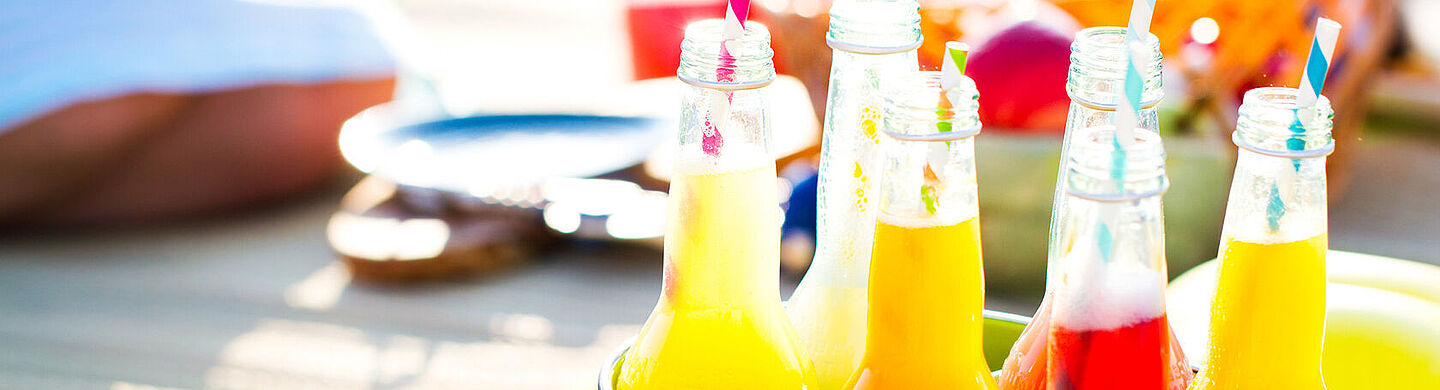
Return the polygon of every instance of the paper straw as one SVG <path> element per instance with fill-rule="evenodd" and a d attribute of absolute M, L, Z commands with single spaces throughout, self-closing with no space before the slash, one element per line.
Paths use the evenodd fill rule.
<path fill-rule="evenodd" d="M 751 0 L 728 0 L 724 28 L 722 35 L 725 40 L 721 42 L 719 61 L 720 65 L 716 71 L 716 82 L 723 82 L 733 81 L 734 73 L 733 67 L 736 60 L 729 52 L 725 41 L 743 38 L 744 24 L 747 20 Z M 728 117 L 729 106 L 733 97 L 732 92 L 724 91 L 724 99 L 714 99 L 711 104 L 711 117 L 707 122 L 707 127 L 702 133 L 701 147 L 704 152 L 712 156 L 718 156 L 721 148 L 724 143 L 720 128 Z"/>
<path fill-rule="evenodd" d="M 1334 51 L 1342 25 L 1333 20 L 1323 17 L 1318 19 L 1312 43 L 1302 75 L 1296 100 L 1296 119 L 1291 125 L 1291 130 L 1296 135 L 1285 142 L 1287 149 L 1296 151 L 1305 149 L 1306 141 L 1299 136 L 1307 131 L 1307 120 L 1313 120 L 1314 115 L 1309 114 L 1318 100 L 1333 59 Z M 1266 210 L 1268 226 L 1272 232 L 1279 230 L 1279 221 L 1285 213 L 1285 205 L 1280 194 L 1279 183 L 1274 183 Z M 1292 162 L 1297 174 L 1301 165 L 1298 159 Z M 1288 188 L 1294 176 L 1286 174 L 1285 180 Z"/>
<path fill-rule="evenodd" d="M 1112 139 L 1113 146 L 1110 176 L 1116 184 L 1117 190 L 1123 193 L 1128 148 L 1132 146 L 1135 138 L 1134 131 L 1139 123 L 1144 89 L 1144 80 L 1140 70 L 1149 68 L 1148 34 L 1156 0 L 1133 0 L 1132 7 L 1125 39 L 1126 60 L 1122 94 L 1118 100 L 1114 121 L 1115 129 Z M 1100 252 L 1104 263 L 1109 263 L 1113 258 L 1115 241 L 1111 226 L 1117 216 L 1112 204 L 1103 209 L 1097 235 L 1097 248 Z"/>
<path fill-rule="evenodd" d="M 1321 17 L 1317 21 L 1315 33 L 1299 87 L 1300 93 L 1297 97 L 1298 107 L 1303 108 L 1313 107 L 1316 103 L 1324 84 L 1331 63 L 1341 27 L 1339 23 L 1333 20 Z"/>
<path fill-rule="evenodd" d="M 968 53 L 970 46 L 962 42 L 956 41 L 950 41 L 945 44 L 946 54 L 944 57 L 941 72 L 941 88 L 948 90 L 958 86 L 965 71 Z"/>
<path fill-rule="evenodd" d="M 957 88 L 963 79 L 967 61 L 968 52 L 970 48 L 967 44 L 956 41 L 946 42 L 946 53 L 943 57 L 940 80 L 941 92 L 940 101 L 937 108 L 937 114 L 941 114 L 954 108 L 957 99 L 961 99 Z M 941 121 L 936 125 L 939 132 L 951 132 L 951 124 L 945 121 Z M 950 142 L 946 141 L 947 147 Z"/>
<path fill-rule="evenodd" d="M 738 39 L 743 35 L 744 25 L 748 18 L 748 12 L 750 5 L 750 0 L 729 0 L 726 12 L 726 20 L 724 32 L 725 39 Z"/>
<path fill-rule="evenodd" d="M 1125 41 L 1127 58 L 1122 95 L 1118 105 L 1115 120 L 1117 145 L 1121 148 L 1128 148 L 1134 141 L 1134 128 L 1139 124 L 1142 97 L 1144 90 L 1144 81 L 1140 70 L 1148 68 L 1148 34 L 1154 9 L 1154 0 L 1135 0 L 1132 5 Z"/>

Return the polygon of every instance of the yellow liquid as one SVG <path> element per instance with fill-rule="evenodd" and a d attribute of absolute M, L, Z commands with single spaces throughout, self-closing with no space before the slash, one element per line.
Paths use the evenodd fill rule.
<path fill-rule="evenodd" d="M 983 354 L 982 335 L 984 284 L 978 218 L 951 225 L 895 224 L 893 217 L 882 215 L 876 229 L 869 284 L 869 324 L 865 354 L 860 366 L 850 380 L 849 388 L 897 390 L 936 389 L 958 390 L 998 388 Z"/>
<path fill-rule="evenodd" d="M 803 307 L 792 307 L 791 317 L 799 334 L 806 335 L 801 338 L 805 352 L 813 363 L 820 390 L 841 390 L 858 365 L 863 354 L 863 341 L 865 337 L 865 286 L 845 286 L 827 283 L 818 283 L 796 293 L 791 299 L 791 305 L 801 301 L 812 303 Z"/>
<path fill-rule="evenodd" d="M 753 169 L 722 172 L 680 172 L 672 179 L 665 242 L 664 288 L 659 303 L 642 329 L 633 347 L 625 354 L 619 369 L 617 389 L 629 390 L 780 389 L 813 389 L 817 386 L 809 362 L 800 355 L 794 332 L 781 307 L 778 288 L 778 249 L 780 219 L 775 184 L 774 162 Z"/>
<path fill-rule="evenodd" d="M 1326 282 L 1325 255 L 1328 237 L 1322 234 L 1305 240 L 1281 243 L 1263 244 L 1228 239 L 1222 244 L 1216 294 L 1212 309 L 1208 358 L 1204 370 L 1195 379 L 1192 389 L 1205 390 L 1250 389 L 1325 389 L 1321 372 L 1322 347 L 1326 314 Z"/>

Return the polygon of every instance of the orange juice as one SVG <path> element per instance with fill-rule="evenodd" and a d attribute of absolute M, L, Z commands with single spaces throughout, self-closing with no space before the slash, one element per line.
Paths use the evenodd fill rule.
<path fill-rule="evenodd" d="M 982 329 L 984 286 L 978 217 L 948 223 L 937 218 L 899 218 L 883 213 L 877 226 L 871 263 L 869 295 L 869 328 L 867 333 L 865 354 L 860 366 L 850 380 L 850 389 L 998 389 L 983 354 Z"/>
<path fill-rule="evenodd" d="M 616 389 L 631 390 L 771 389 L 782 390 L 815 389 L 816 383 L 810 363 L 800 354 L 794 331 L 781 306 L 778 289 L 779 217 L 773 161 L 758 150 L 749 151 L 734 144 L 725 148 L 726 161 L 704 161 L 708 155 L 681 162 L 672 180 L 665 243 L 665 264 L 662 297 L 630 350 L 623 356 Z"/>
<path fill-rule="evenodd" d="M 1192 389 L 1209 390 L 1236 389 L 1324 389 L 1321 371 L 1321 355 L 1326 313 L 1326 284 L 1325 255 L 1327 248 L 1327 234 L 1321 234 L 1310 238 L 1295 241 L 1258 243 L 1229 238 L 1222 244 L 1217 288 L 1211 316 L 1209 351 L 1204 371 L 1198 376 Z"/>

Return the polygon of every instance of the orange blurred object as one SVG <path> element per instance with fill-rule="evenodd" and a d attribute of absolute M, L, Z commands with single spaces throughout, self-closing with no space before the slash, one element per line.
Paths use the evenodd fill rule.
<path fill-rule="evenodd" d="M 1325 16 L 1348 26 L 1364 17 L 1364 0 L 1157 0 L 1151 31 L 1159 39 L 1162 51 L 1167 59 L 1180 59 L 1176 65 L 1187 65 L 1183 45 L 1196 43 L 1191 34 L 1192 25 L 1201 18 L 1211 18 L 1218 26 L 1218 35 L 1213 43 L 1206 45 L 1213 49 L 1213 56 L 1205 61 L 1211 67 L 1202 73 L 1218 78 L 1214 84 L 1240 89 L 1264 85 L 1292 85 L 1298 82 L 1313 33 L 1313 23 L 1318 16 Z M 1084 26 L 1122 26 L 1127 23 L 1131 0 L 1049 0 L 1068 13 Z M 1342 37 L 1337 46 L 1336 53 L 1346 52 L 1346 40 Z"/>

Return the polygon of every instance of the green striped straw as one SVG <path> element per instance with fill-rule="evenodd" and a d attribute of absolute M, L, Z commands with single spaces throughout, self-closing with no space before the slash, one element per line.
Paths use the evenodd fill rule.
<path fill-rule="evenodd" d="M 963 79 L 968 57 L 969 45 L 956 41 L 946 42 L 946 54 L 943 59 L 942 64 L 940 81 L 942 90 L 940 98 L 953 110 L 960 97 L 951 95 L 961 83 Z M 921 190 L 921 198 L 928 212 L 933 215 L 937 212 L 937 194 L 933 188 L 926 183 L 922 183 Z M 944 120 L 939 120 L 936 125 L 937 131 L 942 133 L 952 131 L 952 124 Z M 937 115 L 943 115 L 946 108 L 937 108 Z M 950 146 L 950 141 L 945 141 L 946 146 Z"/>

